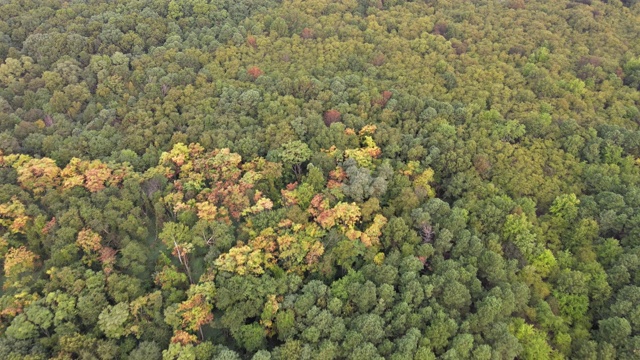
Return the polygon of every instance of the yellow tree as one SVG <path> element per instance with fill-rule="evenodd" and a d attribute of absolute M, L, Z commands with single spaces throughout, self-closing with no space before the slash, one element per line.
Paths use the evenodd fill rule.
<path fill-rule="evenodd" d="M 207 282 L 205 283 L 196 285 L 192 285 L 188 292 L 188 298 L 179 305 L 177 311 L 182 320 L 181 325 L 183 329 L 191 331 L 198 331 L 202 340 L 205 338 L 201 327 L 213 321 L 213 307 L 212 302 L 215 294 L 215 290 L 211 282 Z"/>
<path fill-rule="evenodd" d="M 47 189 L 52 188 L 58 185 L 60 180 L 59 176 L 61 171 L 53 159 L 46 158 L 40 159 L 31 159 L 24 163 L 17 166 L 18 180 L 21 186 L 37 195 L 44 193 Z"/>
<path fill-rule="evenodd" d="M 10 202 L 5 203 L 0 205 L 0 226 L 6 228 L 12 233 L 24 233 L 26 225 L 30 218 L 30 217 L 25 214 L 26 209 L 24 205 L 14 197 L 13 197 Z"/>
<path fill-rule="evenodd" d="M 101 243 L 102 239 L 100 235 L 90 229 L 84 229 L 81 230 L 78 234 L 76 241 L 76 245 L 85 253 L 83 260 L 90 265 L 98 256 L 102 249 L 102 245 Z"/>
<path fill-rule="evenodd" d="M 4 258 L 4 273 L 7 279 L 15 280 L 21 274 L 25 272 L 32 271 L 35 269 L 38 256 L 23 246 L 16 248 L 10 248 Z"/>

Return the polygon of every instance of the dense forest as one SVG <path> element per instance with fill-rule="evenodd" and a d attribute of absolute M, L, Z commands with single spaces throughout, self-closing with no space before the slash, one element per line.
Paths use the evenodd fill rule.
<path fill-rule="evenodd" d="M 636 0 L 68 0 L 2 0 L 0 4 L 0 359 L 262 360 L 593 359 L 640 359 L 640 2 Z"/>

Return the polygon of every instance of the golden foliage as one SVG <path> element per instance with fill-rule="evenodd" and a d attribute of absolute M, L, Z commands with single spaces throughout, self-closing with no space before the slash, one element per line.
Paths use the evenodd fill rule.
<path fill-rule="evenodd" d="M 84 228 L 79 232 L 77 237 L 76 244 L 86 253 L 91 253 L 100 251 L 102 247 L 101 242 L 102 239 L 101 236 L 90 229 Z"/>
<path fill-rule="evenodd" d="M 5 276 L 10 277 L 16 276 L 23 272 L 33 270 L 35 266 L 38 256 L 29 250 L 24 246 L 16 248 L 10 248 L 4 258 L 4 272 Z"/>
<path fill-rule="evenodd" d="M 16 197 L 12 197 L 11 201 L 0 205 L 0 226 L 8 229 L 12 233 L 23 233 L 24 235 L 26 225 L 31 218 L 25 214 L 26 208 Z"/>

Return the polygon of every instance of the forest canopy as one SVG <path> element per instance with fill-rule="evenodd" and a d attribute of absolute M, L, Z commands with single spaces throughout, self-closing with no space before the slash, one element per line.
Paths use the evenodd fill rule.
<path fill-rule="evenodd" d="M 640 3 L 635 0 L 420 0 L 70 0 L 8 0 L 0 2 L 0 359 L 260 360 L 492 359 L 639 359 L 640 353 Z"/>

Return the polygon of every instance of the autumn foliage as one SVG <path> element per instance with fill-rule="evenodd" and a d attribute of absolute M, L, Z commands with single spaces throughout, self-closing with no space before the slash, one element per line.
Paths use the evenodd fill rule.
<path fill-rule="evenodd" d="M 24 233 L 24 229 L 30 219 L 30 217 L 25 213 L 26 209 L 23 203 L 13 197 L 11 201 L 0 205 L 0 226 L 7 229 L 13 233 Z"/>
<path fill-rule="evenodd" d="M 76 242 L 77 244 L 84 252 L 89 253 L 96 252 L 100 251 L 102 247 L 101 242 L 101 236 L 90 229 L 82 229 L 78 234 Z"/>
<path fill-rule="evenodd" d="M 0 0 L 0 359 L 262 360 L 327 359 L 637 359 L 640 355 L 640 31 L 638 0 L 497 1 L 303 0 L 36 1 Z"/>
<path fill-rule="evenodd" d="M 61 170 L 52 159 L 46 158 L 42 159 L 30 159 L 24 163 L 21 163 L 20 158 L 14 165 L 17 169 L 18 175 L 18 179 L 23 187 L 30 190 L 35 194 L 43 194 L 47 189 L 52 188 L 58 185 L 60 181 L 59 177 Z"/>
<path fill-rule="evenodd" d="M 4 258 L 4 275 L 8 277 L 14 277 L 25 271 L 32 271 L 35 267 L 38 256 L 29 250 L 24 245 L 16 248 L 10 248 Z"/>
<path fill-rule="evenodd" d="M 86 161 L 73 157 L 64 169 L 60 169 L 52 159 L 48 158 L 35 159 L 25 155 L 18 156 L 11 155 L 3 157 L 1 165 L 14 167 L 18 174 L 18 180 L 23 188 L 30 191 L 35 195 L 42 196 L 49 188 L 62 191 L 70 189 L 76 186 L 81 186 L 92 192 L 99 192 L 112 185 L 119 185 L 129 170 L 127 166 L 120 165 L 113 168 L 109 165 L 98 160 Z"/>
<path fill-rule="evenodd" d="M 254 80 L 263 75 L 264 73 L 260 68 L 256 66 L 252 66 L 247 69 L 247 72 Z"/>
<path fill-rule="evenodd" d="M 182 330 L 176 330 L 176 331 L 171 339 L 171 343 L 175 343 L 183 345 L 187 345 L 195 343 L 198 341 L 196 336 Z"/>
<path fill-rule="evenodd" d="M 444 36 L 446 33 L 448 29 L 448 27 L 447 23 L 443 22 L 439 22 L 435 24 L 433 31 L 434 34 Z"/>
<path fill-rule="evenodd" d="M 213 320 L 212 308 L 213 308 L 211 304 L 207 302 L 205 296 L 202 294 L 195 294 L 178 306 L 178 311 L 182 319 L 182 325 L 184 329 L 195 331 L 199 330 L 203 325 L 207 324 Z"/>
<path fill-rule="evenodd" d="M 149 176 L 160 172 L 173 181 L 177 191 L 165 197 L 165 202 L 176 214 L 185 211 L 195 211 L 201 219 L 230 221 L 232 219 L 239 219 L 242 215 L 254 214 L 271 208 L 274 204 L 259 191 L 252 191 L 257 183 L 278 176 L 281 171 L 281 165 L 259 159 L 246 163 L 242 163 L 242 158 L 239 154 L 231 153 L 229 149 L 216 150 L 206 154 L 202 148 L 194 144 L 187 146 L 183 144 L 176 144 L 172 150 L 163 154 L 161 158 L 161 165 L 151 170 Z"/>
<path fill-rule="evenodd" d="M 309 28 L 304 28 L 302 31 L 300 36 L 304 39 L 310 39 L 314 38 L 315 34 L 313 30 Z"/>
<path fill-rule="evenodd" d="M 253 48 L 256 49 L 257 47 L 257 41 L 255 36 L 249 35 L 247 38 L 247 44 Z"/>
<path fill-rule="evenodd" d="M 330 109 L 324 113 L 324 122 L 326 126 L 329 126 L 334 123 L 337 122 L 341 121 L 341 114 L 338 110 L 332 109 Z"/>
<path fill-rule="evenodd" d="M 375 66 L 381 66 L 385 63 L 386 59 L 385 55 L 381 53 L 379 53 L 375 55 L 372 61 L 372 64 Z"/>
<path fill-rule="evenodd" d="M 378 105 L 383 108 L 384 108 L 388 101 L 392 98 L 393 94 L 391 91 L 386 90 L 381 93 L 379 98 L 372 101 L 372 105 Z"/>

